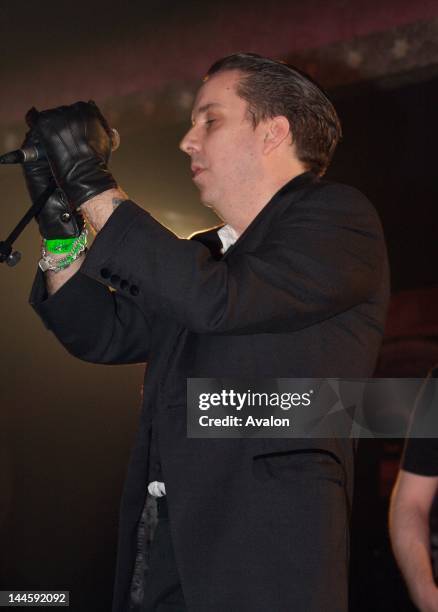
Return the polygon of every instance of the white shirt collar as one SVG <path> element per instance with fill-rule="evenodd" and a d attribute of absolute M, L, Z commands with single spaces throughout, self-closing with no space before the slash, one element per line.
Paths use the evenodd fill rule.
<path fill-rule="evenodd" d="M 221 253 L 224 254 L 228 249 L 231 246 L 236 242 L 239 236 L 235 230 L 228 223 L 219 229 L 217 233 L 222 243 Z"/>

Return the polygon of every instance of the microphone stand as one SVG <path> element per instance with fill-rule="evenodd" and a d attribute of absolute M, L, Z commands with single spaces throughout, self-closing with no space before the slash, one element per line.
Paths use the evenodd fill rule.
<path fill-rule="evenodd" d="M 12 231 L 4 241 L 0 241 L 0 263 L 5 263 L 10 267 L 14 267 L 21 259 L 21 253 L 13 250 L 13 244 L 33 218 L 39 214 L 47 200 L 56 188 L 56 184 L 55 186 L 50 185 L 40 196 L 36 202 L 31 206 Z"/>

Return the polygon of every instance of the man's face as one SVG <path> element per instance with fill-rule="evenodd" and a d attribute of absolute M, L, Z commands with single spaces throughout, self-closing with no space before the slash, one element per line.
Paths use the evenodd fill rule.
<path fill-rule="evenodd" d="M 238 206 L 249 197 L 262 170 L 262 142 L 260 124 L 255 130 L 247 113 L 247 102 L 238 96 L 235 89 L 241 74 L 237 71 L 227 71 L 213 76 L 206 81 L 200 89 L 195 100 L 192 115 L 192 127 L 184 137 L 179 147 L 190 156 L 193 181 L 199 189 L 202 203 L 214 209 L 226 221 L 231 206 Z"/>

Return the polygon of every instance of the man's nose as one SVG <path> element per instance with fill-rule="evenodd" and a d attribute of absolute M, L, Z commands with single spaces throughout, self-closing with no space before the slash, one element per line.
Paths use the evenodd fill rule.
<path fill-rule="evenodd" d="M 190 155 L 194 152 L 199 151 L 199 140 L 196 135 L 195 126 L 193 126 L 185 135 L 180 142 L 179 147 L 182 151 L 189 155 Z"/>

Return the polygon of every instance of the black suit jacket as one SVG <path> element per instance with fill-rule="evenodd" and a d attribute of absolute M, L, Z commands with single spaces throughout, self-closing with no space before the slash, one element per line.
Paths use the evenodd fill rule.
<path fill-rule="evenodd" d="M 80 271 L 55 294 L 47 299 L 42 276 L 38 274 L 30 300 L 48 327 L 72 354 L 91 362 L 114 364 L 147 361 L 142 415 L 121 504 L 117 574 L 113 611 L 129 610 L 130 586 L 135 559 L 137 527 L 146 497 L 148 448 L 152 421 L 157 430 L 176 558 L 188 607 L 191 612 L 345 611 L 347 607 L 348 519 L 352 480 L 352 449 L 349 440 L 239 439 L 188 439 L 186 435 L 186 377 L 366 377 L 372 375 L 382 337 L 389 290 L 387 259 L 380 221 L 367 199 L 354 188 L 318 180 L 308 172 L 287 183 L 272 199 L 222 258 L 212 231 L 182 241 L 129 200 L 118 207 L 96 239 Z"/>

